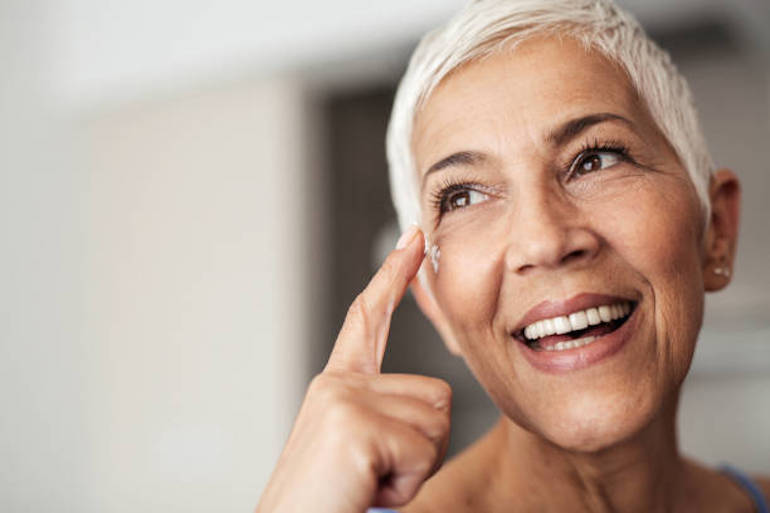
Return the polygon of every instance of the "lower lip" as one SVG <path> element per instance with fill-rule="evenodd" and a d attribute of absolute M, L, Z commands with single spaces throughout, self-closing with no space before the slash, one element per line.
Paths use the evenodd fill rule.
<path fill-rule="evenodd" d="M 560 351 L 534 350 L 518 340 L 514 340 L 529 363 L 534 367 L 543 372 L 558 374 L 586 368 L 619 352 L 630 339 L 634 332 L 636 327 L 639 309 L 637 304 L 630 317 L 617 329 L 611 333 L 598 338 L 586 346 Z"/>

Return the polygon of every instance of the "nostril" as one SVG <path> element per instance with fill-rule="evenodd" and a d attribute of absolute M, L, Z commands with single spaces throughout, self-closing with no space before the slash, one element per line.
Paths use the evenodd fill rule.
<path fill-rule="evenodd" d="M 525 264 L 517 269 L 517 272 L 521 274 L 523 274 L 527 272 L 531 269 L 535 267 L 534 266 L 530 264 Z"/>

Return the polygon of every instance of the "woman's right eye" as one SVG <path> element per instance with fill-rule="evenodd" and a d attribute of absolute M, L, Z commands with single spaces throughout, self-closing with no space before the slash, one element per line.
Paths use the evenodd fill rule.
<path fill-rule="evenodd" d="M 484 193 L 464 185 L 461 185 L 450 188 L 455 190 L 445 190 L 441 197 L 440 211 L 442 214 L 486 201 L 490 197 Z"/>

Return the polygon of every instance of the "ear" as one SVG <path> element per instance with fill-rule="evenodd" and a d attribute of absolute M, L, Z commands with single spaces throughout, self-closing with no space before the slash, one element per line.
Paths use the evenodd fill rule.
<path fill-rule="evenodd" d="M 711 214 L 705 235 L 704 286 L 707 291 L 714 291 L 721 290 L 729 284 L 734 267 L 734 259 L 739 228 L 739 216 L 741 192 L 738 178 L 730 169 L 720 169 L 713 175 L 710 186 Z"/>
<path fill-rule="evenodd" d="M 438 304 L 428 283 L 425 269 L 421 269 L 420 273 L 411 283 L 411 290 L 421 310 L 424 314 L 431 322 L 439 333 L 445 344 L 451 353 L 461 357 L 461 352 L 443 313 Z"/>

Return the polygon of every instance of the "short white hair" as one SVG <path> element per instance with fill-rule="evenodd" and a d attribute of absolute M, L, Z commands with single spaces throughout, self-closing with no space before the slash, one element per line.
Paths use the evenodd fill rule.
<path fill-rule="evenodd" d="M 398 88 L 387 132 L 387 150 L 392 198 L 402 230 L 421 219 L 418 178 L 412 147 L 412 140 L 415 117 L 439 83 L 451 72 L 467 63 L 503 51 L 511 51 L 521 42 L 536 35 L 553 34 L 573 37 L 589 49 L 595 50 L 624 69 L 639 96 L 645 103 L 655 122 L 688 172 L 700 200 L 705 222 L 711 210 L 708 189 L 714 166 L 703 136 L 689 86 L 672 62 L 669 55 L 652 41 L 633 17 L 609 0 L 472 0 L 445 25 L 430 32 L 422 39 L 412 56 L 407 70 Z"/>

